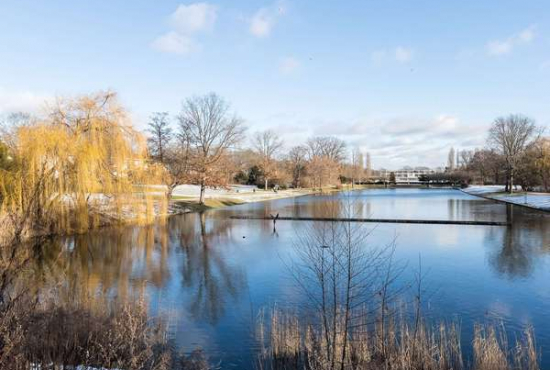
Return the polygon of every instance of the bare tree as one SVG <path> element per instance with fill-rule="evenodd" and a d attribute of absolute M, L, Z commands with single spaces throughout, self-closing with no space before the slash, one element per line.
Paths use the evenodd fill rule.
<path fill-rule="evenodd" d="M 214 92 L 206 95 L 189 98 L 184 102 L 178 118 L 182 130 L 185 134 L 188 141 L 192 159 L 192 168 L 194 181 L 200 185 L 200 204 L 204 204 L 204 193 L 207 186 L 215 186 L 219 184 L 221 170 L 220 166 L 224 161 L 226 153 L 241 140 L 244 132 L 242 120 L 236 116 L 230 116 L 230 105 Z"/>
<path fill-rule="evenodd" d="M 290 171 L 292 175 L 292 181 L 295 188 L 301 188 L 301 180 L 304 174 L 306 166 L 306 148 L 302 146 L 294 146 L 290 151 L 288 155 L 288 162 L 290 166 Z"/>
<path fill-rule="evenodd" d="M 309 139 L 308 138 L 306 145 L 310 171 L 313 177 L 313 183 L 317 185 L 321 188 L 325 182 L 333 180 L 334 174 L 337 174 L 340 169 L 340 164 L 345 158 L 345 142 L 335 137 L 314 137 Z"/>
<path fill-rule="evenodd" d="M 490 183 L 495 184 L 499 184 L 501 176 L 502 170 L 505 166 L 503 156 L 499 154 L 493 149 L 483 149 L 479 150 L 476 150 L 470 162 L 469 170 L 478 172 L 479 180 L 482 184 Z"/>
<path fill-rule="evenodd" d="M 507 188 L 510 193 L 513 193 L 514 177 L 519 162 L 526 146 L 535 134 L 536 126 L 532 119 L 522 115 L 517 114 L 504 117 L 500 117 L 495 120 L 492 125 L 489 132 L 489 144 L 493 146 L 498 152 L 504 156 L 506 162 L 508 182 L 507 183 Z"/>
<path fill-rule="evenodd" d="M 474 156 L 474 152 L 470 150 L 463 150 L 458 152 L 458 154 L 460 162 L 460 168 L 467 170 L 468 170 L 470 166 Z"/>
<path fill-rule="evenodd" d="M 172 130 L 168 118 L 168 112 L 155 112 L 152 116 L 148 125 L 149 127 L 147 131 L 152 135 L 147 139 L 150 154 L 161 163 L 165 163 L 165 154 L 168 146 L 172 138 Z"/>
<path fill-rule="evenodd" d="M 335 137 L 328 136 L 330 137 L 319 137 L 314 139 L 317 143 L 318 149 L 322 155 L 331 160 L 338 163 L 342 161 L 345 157 L 345 150 L 346 146 L 344 141 Z"/>
<path fill-rule="evenodd" d="M 173 191 L 177 186 L 192 180 L 192 164 L 191 147 L 189 137 L 187 134 L 185 127 L 180 124 L 173 138 L 165 149 L 163 164 L 168 176 L 165 182 L 168 186 L 167 198 L 170 199 Z"/>
<path fill-rule="evenodd" d="M 532 145 L 532 149 L 535 153 L 535 164 L 541 183 L 547 193 L 550 191 L 550 138 L 546 137 L 536 140 Z"/>
<path fill-rule="evenodd" d="M 380 329 L 388 327 L 388 322 L 395 314 L 392 304 L 404 288 L 396 286 L 396 280 L 403 270 L 404 266 L 399 266 L 392 261 L 395 248 L 394 242 L 382 248 L 369 245 L 368 238 L 372 230 L 362 225 L 349 222 L 316 222 L 309 225 L 298 235 L 294 254 L 288 265 L 291 273 L 301 291 L 307 298 L 306 308 L 307 314 L 318 319 L 319 347 L 311 360 L 311 369 L 344 370 L 358 367 L 352 366 L 352 348 L 361 344 L 353 339 L 357 334 L 366 332 L 368 327 L 376 323 L 377 331 L 373 334 L 380 337 L 380 342 L 385 343 L 390 341 L 390 335 Z M 331 203 L 324 203 L 319 215 L 330 218 L 337 217 L 351 218 L 355 215 L 351 198 Z M 377 318 L 371 317 L 380 314 Z"/>
<path fill-rule="evenodd" d="M 253 145 L 254 149 L 259 156 L 259 167 L 261 168 L 264 175 L 264 189 L 267 190 L 269 180 L 276 172 L 275 156 L 282 147 L 283 143 L 277 134 L 274 131 L 269 130 L 261 132 L 257 132 L 253 137 Z"/>

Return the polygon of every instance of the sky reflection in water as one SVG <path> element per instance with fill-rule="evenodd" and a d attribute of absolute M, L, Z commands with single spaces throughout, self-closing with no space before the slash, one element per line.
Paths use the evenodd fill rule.
<path fill-rule="evenodd" d="M 327 204 L 337 208 L 341 202 L 351 202 L 356 217 L 502 221 L 513 216 L 514 227 L 441 225 L 369 224 L 367 229 L 374 229 L 368 242 L 382 246 L 397 238 L 396 259 L 410 266 L 401 277 L 402 283 L 410 281 L 420 254 L 423 268 L 428 273 L 426 281 L 429 300 L 424 311 L 429 319 L 456 319 L 461 322 L 463 342 L 467 344 L 471 337 L 474 322 L 503 320 L 510 331 L 521 330 L 525 324 L 533 324 L 546 366 L 550 364 L 550 237 L 550 214 L 505 205 L 473 197 L 455 190 L 381 189 L 322 196 L 311 196 L 244 205 L 197 214 L 178 216 L 151 226 L 106 229 L 53 241 L 36 262 L 36 287 L 61 281 L 64 289 L 59 289 L 61 299 L 74 299 L 74 295 L 100 291 L 119 297 L 129 297 L 145 291 L 149 297 L 152 313 L 168 317 L 171 338 L 186 352 L 200 346 L 215 360 L 220 360 L 223 368 L 250 368 L 251 352 L 258 347 L 254 337 L 255 318 L 261 307 L 298 305 L 303 297 L 290 277 L 283 260 L 292 257 L 296 237 L 305 226 L 304 222 L 280 221 L 274 234 L 271 222 L 256 220 L 230 220 L 229 216 L 236 214 L 261 216 L 278 213 L 285 216 L 322 216 Z"/>

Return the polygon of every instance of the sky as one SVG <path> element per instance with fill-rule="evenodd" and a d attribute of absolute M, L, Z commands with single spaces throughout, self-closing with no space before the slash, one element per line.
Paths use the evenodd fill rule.
<path fill-rule="evenodd" d="M 450 147 L 460 150 L 483 147 L 491 122 L 498 116 L 522 112 L 543 127 L 550 127 L 550 0 L 349 0 L 345 1 L 313 0 L 247 0 L 188 2 L 165 0 L 96 0 L 92 1 L 48 0 L 0 0 L 0 116 L 15 111 L 40 112 L 46 102 L 58 96 L 71 96 L 109 89 L 116 91 L 138 129 L 145 130 L 150 114 L 160 110 L 176 115 L 186 97 L 214 92 L 224 97 L 244 120 L 249 133 L 271 128 L 281 135 L 287 149 L 313 135 L 335 135 L 346 141 L 350 149 L 356 147 L 371 153 L 373 168 L 397 169 L 405 165 L 434 167 L 445 165 Z"/>

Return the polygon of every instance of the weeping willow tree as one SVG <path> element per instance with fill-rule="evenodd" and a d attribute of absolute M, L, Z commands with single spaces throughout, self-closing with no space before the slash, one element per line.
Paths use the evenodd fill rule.
<path fill-rule="evenodd" d="M 19 241 L 24 235 L 81 232 L 104 223 L 121 222 L 128 219 L 149 221 L 155 214 L 152 197 L 146 193 L 148 183 L 153 183 L 161 174 L 161 169 L 148 163 L 145 141 L 141 134 L 133 129 L 127 113 L 118 102 L 114 92 L 102 92 L 96 94 L 70 99 L 59 99 L 55 105 L 47 108 L 45 118 L 13 129 L 14 143 L 9 150 L 12 163 L 9 169 L 1 169 L 0 187 L 2 220 L 9 225 L 12 240 Z"/>

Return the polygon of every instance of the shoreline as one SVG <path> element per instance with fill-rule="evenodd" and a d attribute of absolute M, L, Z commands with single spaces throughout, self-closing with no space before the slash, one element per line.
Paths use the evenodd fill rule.
<path fill-rule="evenodd" d="M 260 190 L 256 192 L 245 193 L 235 192 L 229 192 L 219 195 L 205 197 L 204 205 L 199 205 L 199 196 L 174 196 L 169 201 L 169 208 L 182 208 L 174 211 L 170 210 L 167 216 L 169 217 L 174 215 L 197 212 L 221 208 L 250 203 L 254 203 L 281 199 L 285 199 L 317 194 L 321 194 L 322 191 L 310 189 L 298 190 L 281 190 L 276 193 L 271 191 Z"/>
<path fill-rule="evenodd" d="M 370 188 L 368 186 L 360 185 L 355 185 L 355 187 L 347 186 L 342 187 L 308 188 L 280 190 L 276 192 L 270 190 L 266 191 L 261 189 L 254 191 L 243 192 L 229 191 L 215 195 L 206 196 L 204 205 L 198 204 L 199 196 L 186 196 L 176 195 L 172 197 L 169 202 L 169 206 L 183 208 L 175 212 L 169 211 L 168 217 L 173 215 L 197 212 L 243 204 L 263 202 L 268 201 L 282 199 L 294 198 L 311 195 L 319 195 L 328 194 L 346 191 L 362 190 Z"/>
<path fill-rule="evenodd" d="M 506 204 L 515 205 L 534 210 L 550 213 L 550 194 L 542 193 L 536 193 L 522 192 L 510 194 L 503 191 L 505 186 L 473 186 L 463 189 L 459 189 L 464 193 L 473 196 Z"/>
<path fill-rule="evenodd" d="M 275 191 L 266 191 L 262 190 L 243 192 L 236 191 L 218 190 L 218 194 L 211 194 L 206 196 L 204 205 L 199 204 L 199 196 L 174 196 L 163 205 L 159 199 L 153 200 L 152 211 L 147 220 L 140 219 L 134 212 L 126 212 L 114 218 L 107 210 L 98 216 L 102 219 L 95 227 L 91 227 L 85 230 L 56 233 L 40 230 L 24 230 L 18 243 L 26 243 L 43 238 L 50 238 L 75 235 L 80 235 L 110 227 L 149 225 L 164 219 L 179 215 L 202 212 L 215 209 L 237 205 L 298 197 L 309 195 L 325 194 L 353 189 L 345 186 L 341 188 L 333 187 L 293 189 Z M 0 247 L 10 246 L 14 237 L 9 233 L 0 233 Z M 0 217 L 0 229 L 7 230 L 9 217 Z M 148 194 L 154 196 L 155 191 Z M 362 189 L 362 186 L 352 190 Z M 210 189 L 212 193 L 215 189 Z"/>

